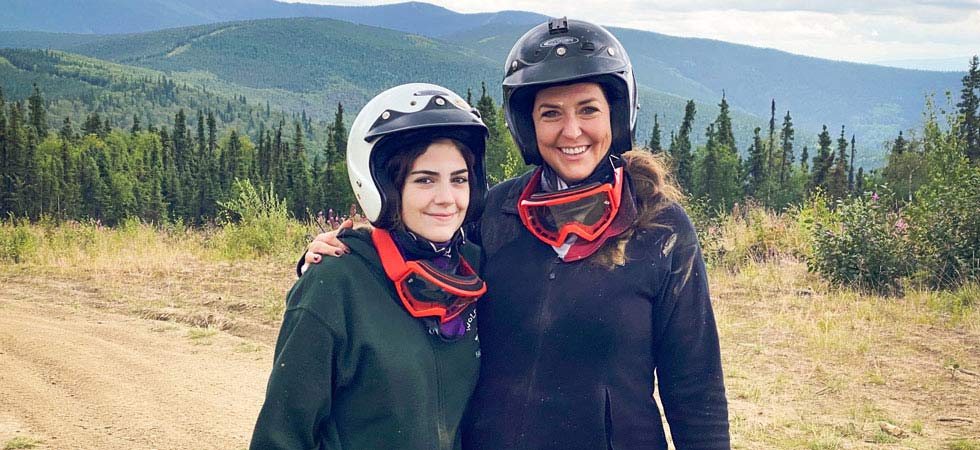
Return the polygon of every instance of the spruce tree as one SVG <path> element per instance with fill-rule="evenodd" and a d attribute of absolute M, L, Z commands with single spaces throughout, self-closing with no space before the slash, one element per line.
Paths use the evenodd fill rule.
<path fill-rule="evenodd" d="M 900 131 L 898 136 L 893 142 L 890 152 L 893 155 L 899 155 L 903 154 L 906 150 L 907 146 L 907 141 L 904 139 L 902 130 Z"/>
<path fill-rule="evenodd" d="M 835 161 L 831 169 L 825 185 L 828 195 L 837 199 L 845 198 L 849 192 L 847 180 L 848 166 L 848 142 L 845 136 L 845 128 L 842 126 L 840 135 L 837 141 L 838 146 L 838 150 Z"/>
<path fill-rule="evenodd" d="M 12 193 L 12 185 L 9 184 L 10 178 L 10 157 L 8 153 L 7 130 L 6 103 L 3 92 L 2 86 L 0 86 L 0 216 L 5 216 L 9 211 L 8 198 Z"/>
<path fill-rule="evenodd" d="M 663 152 L 663 147 L 661 141 L 661 131 L 658 116 L 658 114 L 655 114 L 654 119 L 654 123 L 652 131 L 650 140 L 647 147 L 651 152 L 655 154 Z"/>
<path fill-rule="evenodd" d="M 779 180 L 781 185 L 786 182 L 792 167 L 795 157 L 793 150 L 793 145 L 795 132 L 793 128 L 792 119 L 789 111 L 786 112 L 780 133 L 781 147 L 780 161 Z"/>
<path fill-rule="evenodd" d="M 745 187 L 747 196 L 761 200 L 765 198 L 765 193 L 763 189 L 766 183 L 766 174 L 767 164 L 764 146 L 760 133 L 761 129 L 759 126 L 754 129 L 753 142 L 748 149 L 748 157 L 746 161 L 746 167 L 744 171 L 746 175 L 746 183 Z"/>
<path fill-rule="evenodd" d="M 715 137 L 719 146 L 726 146 L 730 149 L 736 148 L 736 146 L 729 109 L 730 109 L 723 91 L 723 96 L 719 104 L 719 113 L 714 123 L 716 131 Z"/>
<path fill-rule="evenodd" d="M 775 144 L 775 102 L 773 98 L 771 101 L 771 115 L 769 123 L 768 145 L 767 150 L 767 173 L 771 174 L 773 173 L 774 157 L 773 153 Z"/>
<path fill-rule="evenodd" d="M 818 138 L 818 143 L 819 147 L 817 153 L 813 159 L 812 170 L 812 175 L 808 189 L 811 190 L 817 187 L 821 187 L 825 189 L 827 180 L 830 170 L 834 163 L 834 154 L 831 149 L 832 140 L 825 124 Z"/>
<path fill-rule="evenodd" d="M 33 91 L 28 100 L 30 119 L 31 130 L 35 137 L 38 144 L 47 137 L 49 127 L 47 121 L 46 109 L 44 104 L 44 100 L 36 83 L 33 86 Z"/>
<path fill-rule="evenodd" d="M 960 101 L 957 105 L 962 123 L 959 128 L 959 133 L 966 146 L 966 156 L 976 165 L 980 160 L 980 96 L 980 61 L 975 54 L 971 59 L 968 72 L 962 79 L 963 87 L 961 93 Z"/>
<path fill-rule="evenodd" d="M 346 161 L 346 154 L 348 134 L 344 122 L 344 109 L 342 104 L 338 101 L 337 109 L 331 129 L 333 145 L 338 157 L 338 161 Z"/>
<path fill-rule="evenodd" d="M 693 155 L 691 148 L 690 133 L 691 133 L 696 112 L 695 104 L 693 100 L 689 100 L 686 105 L 685 110 L 685 114 L 680 127 L 676 136 L 672 141 L 670 152 L 673 161 L 677 182 L 686 192 L 690 192 L 693 180 Z"/>
<path fill-rule="evenodd" d="M 849 191 L 854 192 L 854 164 L 856 148 L 855 141 L 855 135 L 852 134 L 850 150 L 850 157 L 849 168 L 848 181 Z"/>
<path fill-rule="evenodd" d="M 800 168 L 803 172 L 808 174 L 809 171 L 808 162 L 809 155 L 808 150 L 808 146 L 804 146 L 801 153 L 800 164 Z"/>

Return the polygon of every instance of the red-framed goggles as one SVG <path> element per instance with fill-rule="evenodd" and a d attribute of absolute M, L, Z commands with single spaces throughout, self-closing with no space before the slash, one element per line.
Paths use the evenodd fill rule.
<path fill-rule="evenodd" d="M 459 274 L 451 274 L 440 270 L 424 260 L 405 261 L 389 233 L 383 229 L 375 228 L 371 235 L 387 276 L 393 281 L 400 299 L 407 311 L 414 317 L 438 317 L 441 323 L 446 323 L 457 317 L 480 298 L 486 291 L 485 283 L 460 254 Z"/>
<path fill-rule="evenodd" d="M 569 234 L 574 234 L 587 241 L 592 241 L 599 237 L 612 223 L 620 206 L 623 187 L 623 167 L 614 168 L 614 178 L 611 183 L 592 183 L 578 187 L 555 192 L 539 192 L 542 169 L 539 168 L 521 194 L 518 204 L 518 212 L 525 227 L 540 240 L 554 247 L 563 245 Z"/>

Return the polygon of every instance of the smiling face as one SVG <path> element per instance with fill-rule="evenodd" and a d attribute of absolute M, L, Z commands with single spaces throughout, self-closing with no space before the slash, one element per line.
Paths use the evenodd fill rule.
<path fill-rule="evenodd" d="M 401 189 L 401 207 L 400 214 L 402 222 L 407 229 L 420 236 L 433 242 L 444 242 L 450 240 L 463 223 L 469 203 L 470 193 L 468 167 L 463 155 L 453 142 L 447 139 L 439 139 L 429 144 L 425 151 L 413 161 Z"/>
<path fill-rule="evenodd" d="M 545 163 L 553 169 L 566 182 L 572 184 L 582 181 L 590 175 L 609 150 L 612 139 L 612 132 L 610 122 L 610 107 L 602 88 L 596 83 L 578 83 L 546 88 L 537 93 L 532 111 L 538 148 Z"/>

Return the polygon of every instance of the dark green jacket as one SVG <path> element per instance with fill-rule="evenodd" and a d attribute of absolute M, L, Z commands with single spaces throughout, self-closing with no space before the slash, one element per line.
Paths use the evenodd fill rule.
<path fill-rule="evenodd" d="M 479 343 L 477 339 L 475 307 L 465 313 L 468 330 L 458 341 L 449 342 L 429 333 L 426 325 L 406 312 L 385 273 L 367 232 L 342 232 L 341 238 L 352 250 L 351 256 L 327 259 L 309 269 L 289 291 L 286 310 L 276 345 L 274 363 L 263 405 L 252 438 L 251 449 L 436 450 L 461 449 L 459 423 L 476 382 L 479 366 Z M 471 264 L 479 264 L 479 249 L 472 244 L 463 245 L 463 254 Z"/>

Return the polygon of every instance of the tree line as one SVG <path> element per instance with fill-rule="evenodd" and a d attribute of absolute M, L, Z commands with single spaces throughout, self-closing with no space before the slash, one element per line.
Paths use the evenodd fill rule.
<path fill-rule="evenodd" d="M 308 137 L 314 133 L 314 121 L 305 114 L 288 124 L 284 118 L 271 128 L 259 122 L 257 136 L 251 137 L 233 127 L 218 130 L 220 111 L 198 110 L 190 117 L 180 108 L 168 126 L 143 126 L 137 113 L 127 129 L 117 128 L 97 112 L 89 112 L 80 123 L 66 116 L 58 129 L 51 129 L 43 95 L 35 84 L 32 95 L 24 101 L 6 101 L 0 88 L 0 217 L 53 218 L 57 220 L 94 219 L 111 226 L 130 216 L 153 222 L 179 221 L 190 224 L 203 224 L 223 218 L 221 203 L 237 197 L 235 180 L 243 180 L 284 200 L 293 216 L 300 219 L 325 213 L 346 214 L 355 202 L 346 171 L 347 132 L 344 105 L 338 102 L 332 123 L 327 124 L 325 143 L 311 145 Z M 495 183 L 514 175 L 521 165 L 518 154 L 507 133 L 502 115 L 484 87 L 476 105 L 491 130 L 487 153 L 489 178 Z"/>
<path fill-rule="evenodd" d="M 270 127 L 261 121 L 253 137 L 233 127 L 218 130 L 222 111 L 199 109 L 189 116 L 181 108 L 165 126 L 143 126 L 135 113 L 128 129 L 116 128 L 95 110 L 78 121 L 66 115 L 55 130 L 50 125 L 45 100 L 36 85 L 26 101 L 7 101 L 0 88 L 0 217 L 54 218 L 60 220 L 96 219 L 111 225 L 131 216 L 154 222 L 172 221 L 201 224 L 222 218 L 221 203 L 235 197 L 235 179 L 246 181 L 285 200 L 292 214 L 301 219 L 332 210 L 345 213 L 355 201 L 347 179 L 345 157 L 347 138 L 344 106 L 338 102 L 333 121 L 326 124 L 324 143 L 312 143 L 315 124 L 305 113 L 288 124 L 285 117 Z M 677 181 L 685 191 L 715 212 L 724 212 L 749 199 L 776 210 L 800 203 L 818 189 L 831 199 L 840 199 L 887 184 L 900 198 L 909 198 L 927 179 L 921 165 L 928 140 L 901 132 L 892 142 L 887 164 L 882 170 L 865 173 L 862 167 L 855 168 L 856 136 L 848 136 L 843 125 L 835 138 L 825 124 L 818 136 L 818 147 L 812 152 L 805 145 L 797 157 L 792 113 L 787 111 L 777 129 L 776 101 L 772 101 L 768 130 L 757 127 L 742 159 L 737 149 L 727 100 L 723 94 L 716 119 L 705 129 L 706 144 L 692 149 L 691 137 L 696 110 L 694 101 L 687 102 L 682 122 L 665 143 L 657 114 L 647 149 L 668 154 Z M 506 128 L 502 110 L 494 102 L 484 83 L 475 102 L 472 90 L 467 90 L 467 100 L 476 107 L 490 129 L 487 152 L 488 177 L 492 185 L 518 174 L 525 166 Z M 963 81 L 956 132 L 963 143 L 965 154 L 974 165 L 980 158 L 980 100 L 980 71 L 975 56 Z"/>
<path fill-rule="evenodd" d="M 706 144 L 692 149 L 691 138 L 696 109 L 693 99 L 687 102 L 683 119 L 677 131 L 670 134 L 668 143 L 663 140 L 659 115 L 655 115 L 651 137 L 645 147 L 655 153 L 666 152 L 672 163 L 674 176 L 686 193 L 702 201 L 715 212 L 728 212 L 735 204 L 750 199 L 767 207 L 779 210 L 801 202 L 817 190 L 834 200 L 862 193 L 877 186 L 886 186 L 910 201 L 913 193 L 926 181 L 927 171 L 922 168 L 925 139 L 905 136 L 902 131 L 891 143 L 887 163 L 882 170 L 865 171 L 854 163 L 858 148 L 855 134 L 848 136 L 844 124 L 835 138 L 825 124 L 818 136 L 818 147 L 812 151 L 805 145 L 797 157 L 791 112 L 787 110 L 778 129 L 775 99 L 771 103 L 771 114 L 767 130 L 757 127 L 743 159 L 737 150 L 727 101 L 723 93 L 717 118 L 705 130 Z M 962 78 L 963 86 L 957 107 L 958 111 L 957 136 L 962 140 L 966 157 L 975 165 L 980 159 L 980 100 L 980 73 L 977 56 L 973 56 L 968 73 Z"/>

